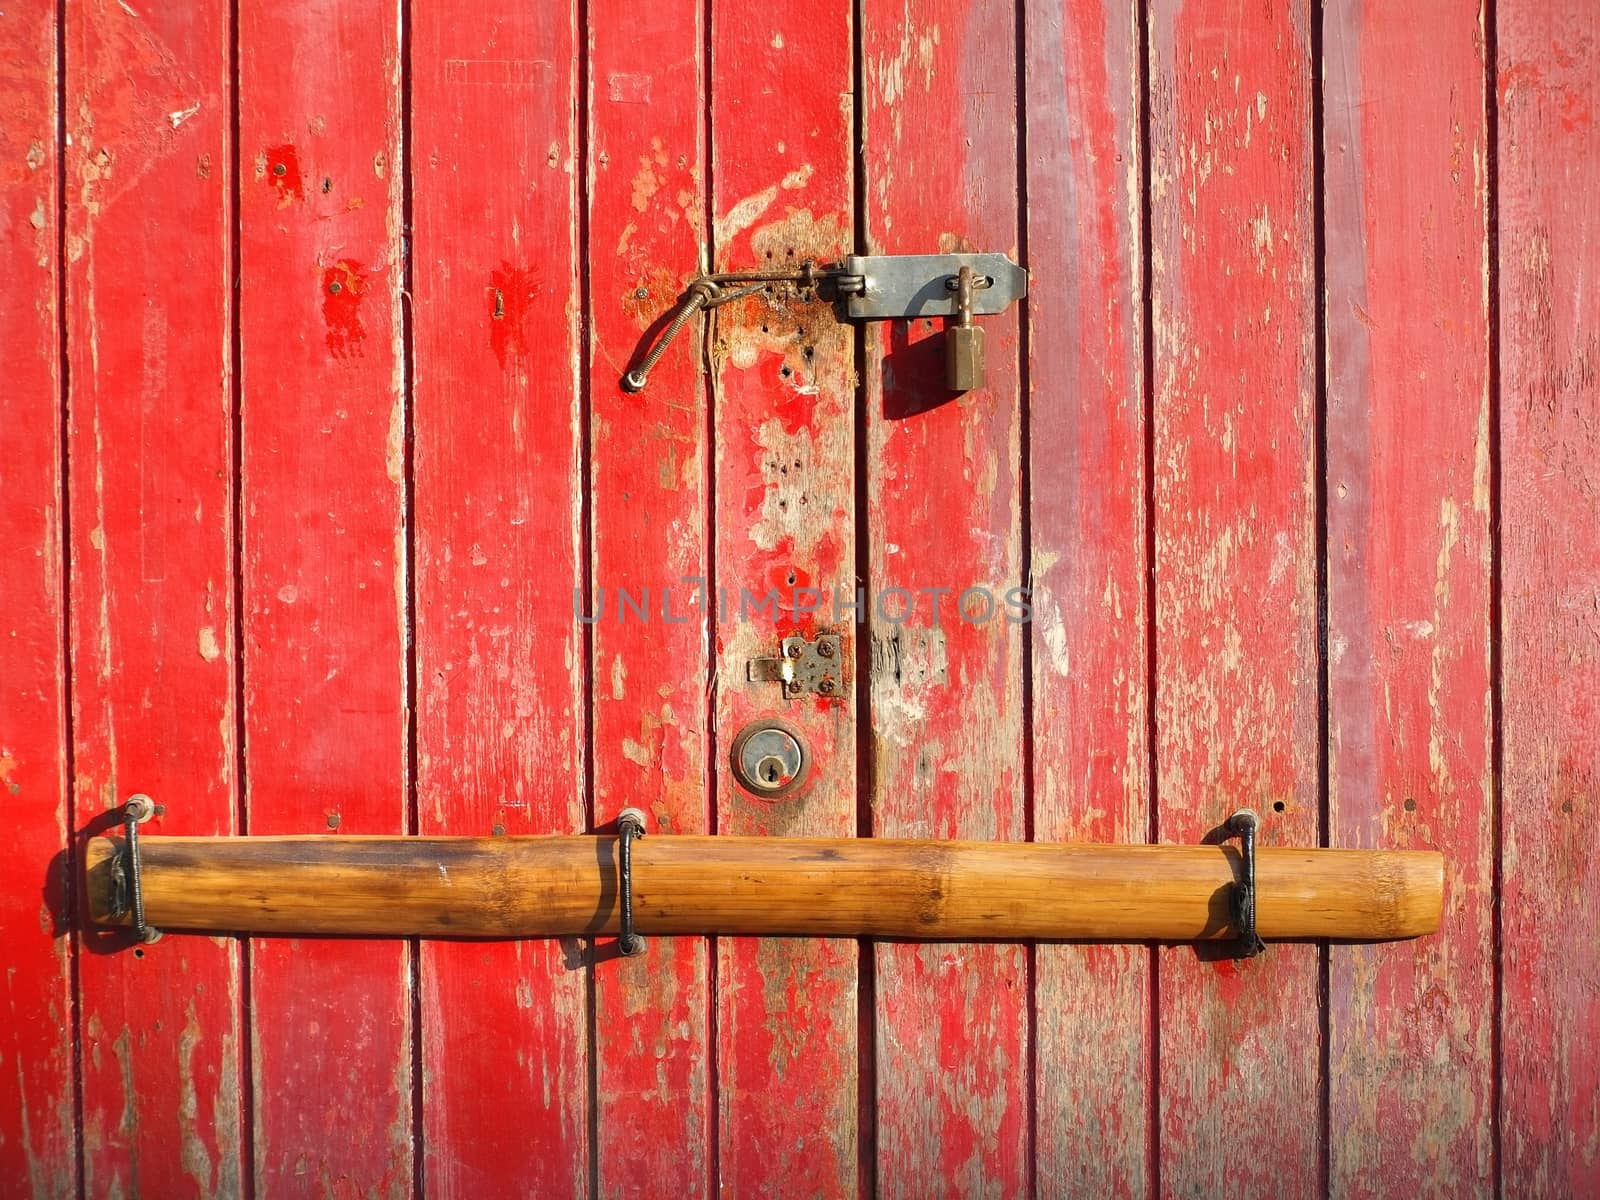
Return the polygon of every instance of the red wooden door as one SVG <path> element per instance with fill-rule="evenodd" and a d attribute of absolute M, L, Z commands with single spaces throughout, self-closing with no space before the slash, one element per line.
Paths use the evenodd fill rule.
<path fill-rule="evenodd" d="M 1600 26 L 1586 0 L 1222 3 L 1205 0 L 819 0 L 518 3 L 25 0 L 0 14 L 0 679 L 0 759 L 13 866 L 0 880 L 0 1196 L 1583 1195 L 1600 1191 L 1600 953 L 1595 944 L 1599 654 L 1595 274 L 1600 271 Z M 1242 802 L 1261 810 L 1273 844 L 1438 847 L 1449 860 L 1444 928 L 1432 939 L 1381 946 L 1280 945 L 1247 962 L 1176 947 L 659 938 L 627 960 L 609 943 L 171 937 L 138 950 L 77 927 L 76 848 L 133 791 L 165 805 L 151 833 L 578 833 L 642 806 L 657 837 L 683 833 L 1197 842 Z M 1005 251 L 1031 269 L 1028 302 L 989 319 L 987 385 L 952 397 L 934 323 L 841 324 L 828 305 L 777 289 L 721 308 L 672 347 L 641 394 L 618 380 L 699 271 L 954 250 Z M 797 728 L 816 760 L 807 788 L 765 801 L 733 780 L 727 755 L 740 728 L 773 716 Z M 792 700 L 747 670 L 790 631 L 841 635 L 844 687 Z"/>

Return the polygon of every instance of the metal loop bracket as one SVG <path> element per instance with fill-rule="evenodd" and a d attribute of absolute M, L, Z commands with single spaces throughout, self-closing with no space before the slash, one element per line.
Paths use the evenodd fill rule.
<path fill-rule="evenodd" d="M 1226 822 L 1228 832 L 1239 835 L 1241 852 L 1241 878 L 1234 886 L 1232 896 L 1234 921 L 1237 931 L 1241 957 L 1253 957 L 1266 949 L 1257 932 L 1256 919 L 1256 844 L 1260 821 L 1258 815 L 1251 809 L 1239 809 Z"/>
<path fill-rule="evenodd" d="M 148 795 L 136 794 L 128 798 L 123 809 L 125 842 L 120 866 L 126 901 L 125 911 L 131 912 L 132 931 L 135 941 L 144 944 L 153 943 L 161 937 L 161 931 L 146 924 L 142 883 L 142 872 L 139 845 L 138 826 L 156 814 L 156 806 Z"/>
<path fill-rule="evenodd" d="M 637 955 L 645 949 L 645 939 L 634 932 L 633 923 L 632 862 L 632 841 L 645 836 L 646 816 L 641 809 L 630 807 L 622 810 L 617 819 L 618 833 L 617 852 L 618 874 L 619 922 L 620 927 L 619 946 L 620 953 L 625 956 Z"/>

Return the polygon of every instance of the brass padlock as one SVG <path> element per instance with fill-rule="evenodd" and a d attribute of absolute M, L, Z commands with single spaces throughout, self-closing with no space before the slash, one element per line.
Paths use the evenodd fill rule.
<path fill-rule="evenodd" d="M 983 387 L 984 378 L 984 330 L 972 324 L 972 309 L 975 280 L 971 267 L 962 265 L 955 280 L 956 304 L 954 321 L 945 328 L 947 386 L 954 391 L 963 392 Z"/>

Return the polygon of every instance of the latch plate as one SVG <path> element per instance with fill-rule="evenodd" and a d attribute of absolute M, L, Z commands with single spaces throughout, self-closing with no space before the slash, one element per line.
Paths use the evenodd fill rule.
<path fill-rule="evenodd" d="M 747 677 L 752 682 L 781 682 L 786 697 L 813 694 L 833 698 L 843 693 L 843 677 L 842 640 L 838 634 L 820 634 L 812 641 L 801 635 L 792 635 L 782 638 L 779 657 L 752 659 L 747 665 Z"/>
<path fill-rule="evenodd" d="M 845 275 L 861 278 L 860 290 L 842 296 L 848 318 L 868 320 L 955 316 L 957 306 L 955 290 L 948 284 L 966 265 L 980 281 L 972 294 L 972 315 L 996 315 L 1027 293 L 1027 271 L 1000 253 L 852 256 L 843 261 Z"/>

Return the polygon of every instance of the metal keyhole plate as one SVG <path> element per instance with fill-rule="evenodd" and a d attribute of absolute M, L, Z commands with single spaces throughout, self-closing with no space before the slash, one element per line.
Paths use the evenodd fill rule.
<path fill-rule="evenodd" d="M 735 739 L 731 754 L 731 765 L 735 778 L 743 789 L 763 798 L 776 798 L 791 792 L 803 782 L 810 770 L 810 754 L 798 732 L 776 719 L 747 725 Z"/>

